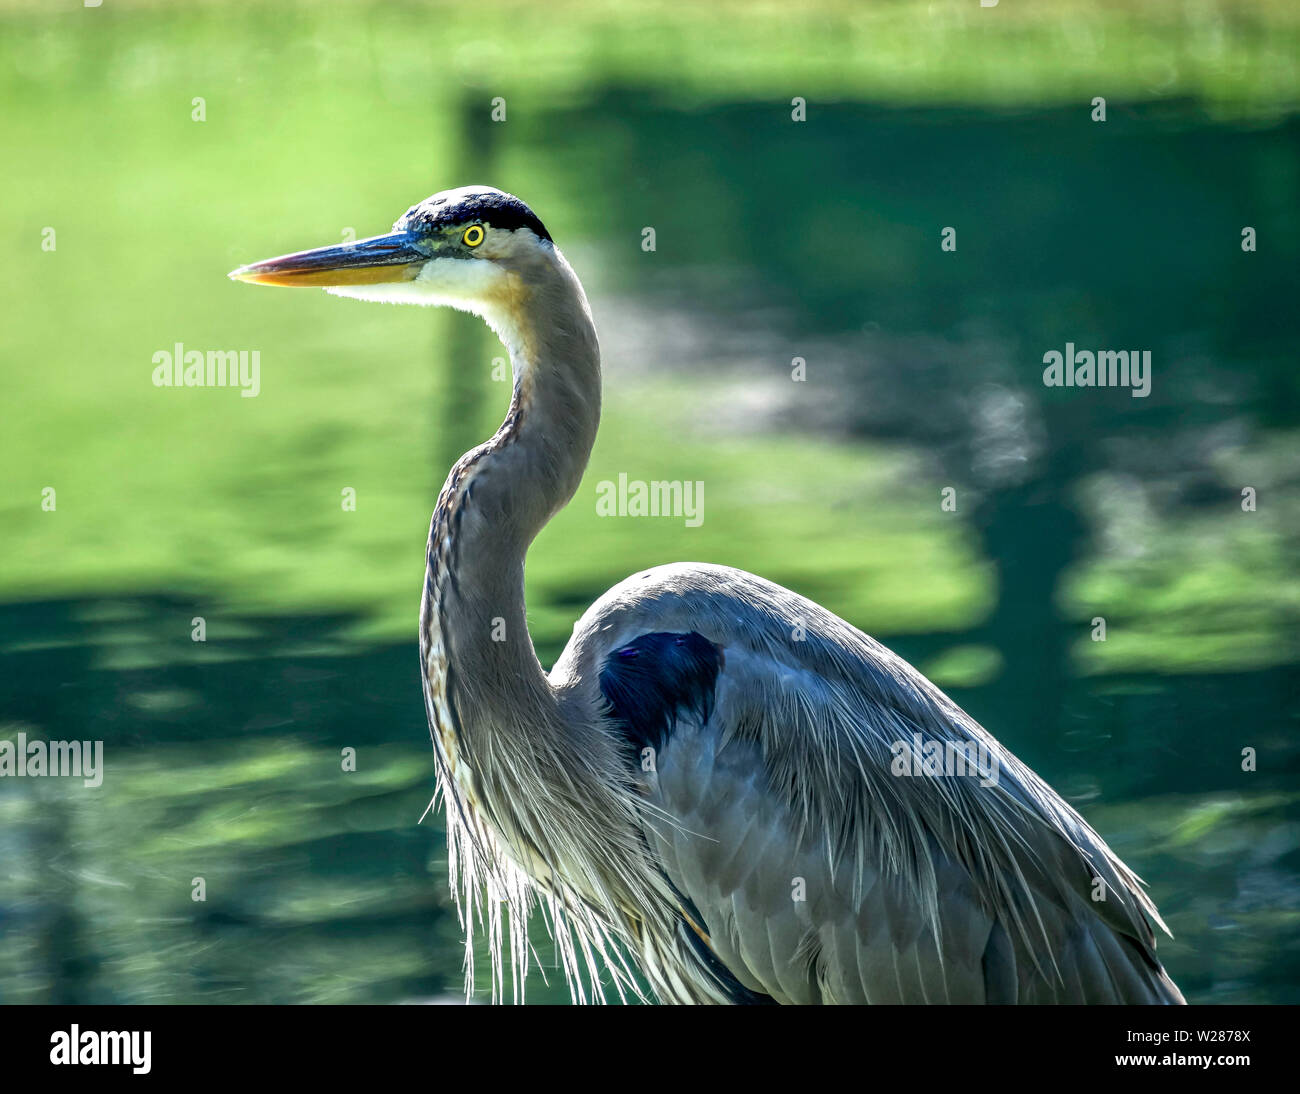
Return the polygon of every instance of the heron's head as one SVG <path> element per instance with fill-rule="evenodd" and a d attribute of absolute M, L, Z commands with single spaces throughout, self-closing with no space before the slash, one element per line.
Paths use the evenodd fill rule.
<path fill-rule="evenodd" d="M 535 272 L 560 260 L 547 230 L 527 206 L 516 197 L 487 186 L 471 186 L 439 192 L 409 209 L 396 223 L 391 234 L 294 253 L 244 266 L 231 272 L 230 278 L 262 284 L 324 288 L 335 295 L 387 302 L 453 306 L 486 315 L 515 307 Z"/>

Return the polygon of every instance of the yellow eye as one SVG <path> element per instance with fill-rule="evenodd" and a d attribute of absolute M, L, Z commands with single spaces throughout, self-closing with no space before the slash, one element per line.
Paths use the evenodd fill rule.
<path fill-rule="evenodd" d="M 462 238 L 465 245 L 471 247 L 475 247 L 482 243 L 485 235 L 484 230 L 480 225 L 471 225 L 464 233 Z"/>

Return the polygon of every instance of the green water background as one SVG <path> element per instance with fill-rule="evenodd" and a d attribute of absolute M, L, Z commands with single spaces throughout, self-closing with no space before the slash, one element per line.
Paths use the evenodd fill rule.
<path fill-rule="evenodd" d="M 433 785 L 414 639 L 428 514 L 450 461 L 496 427 L 509 391 L 490 377 L 501 348 L 468 316 L 233 285 L 225 271 L 266 255 L 378 232 L 428 192 L 475 180 L 517 192 L 538 211 L 585 281 L 605 347 L 605 420 L 586 482 L 529 555 L 530 624 L 544 664 L 556 658 L 575 619 L 605 587 L 643 566 L 687 558 L 747 568 L 813 597 L 911 659 L 1076 805 L 1149 884 L 1175 935 L 1160 951 L 1191 1002 L 1300 1002 L 1300 812 L 1298 798 L 1300 399 L 1296 370 L 1300 175 L 1296 15 L 1284 4 L 1037 5 L 1032 12 L 953 3 L 686 6 L 400 4 L 0 6 L 5 320 L 0 326 L 3 462 L 0 483 L 0 736 L 103 740 L 108 770 L 97 790 L 69 780 L 0 780 L 0 1002 L 389 1002 L 455 996 L 463 962 L 438 819 L 420 820 Z M 1043 387 L 1042 354 L 1066 345 L 1152 351 L 1152 394 Z M 175 345 L 260 352 L 261 393 L 154 387 L 153 354 Z M 705 522 L 597 517 L 596 484 L 618 478 L 704 481 Z M 529 981 L 530 1001 L 566 1000 L 555 975 Z M 340 771 L 341 749 L 357 749 L 358 770 Z"/>

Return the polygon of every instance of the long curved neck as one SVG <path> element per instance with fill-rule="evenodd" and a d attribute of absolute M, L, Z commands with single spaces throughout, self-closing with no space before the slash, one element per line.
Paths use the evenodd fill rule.
<path fill-rule="evenodd" d="M 510 351 L 514 372 L 514 391 L 508 415 L 495 436 L 457 461 L 445 483 L 431 523 L 421 637 L 426 679 L 443 688 L 461 754 L 475 768 L 474 754 L 495 747 L 490 738 L 527 729 L 543 733 L 552 720 L 554 698 L 527 631 L 524 591 L 524 556 L 534 536 L 576 493 L 596 436 L 600 407 L 599 347 L 583 290 L 566 261 L 556 251 L 512 282 L 512 290 L 484 310 L 483 315 Z"/>

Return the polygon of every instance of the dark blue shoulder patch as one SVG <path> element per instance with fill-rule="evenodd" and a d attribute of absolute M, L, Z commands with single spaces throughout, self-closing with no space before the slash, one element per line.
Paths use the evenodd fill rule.
<path fill-rule="evenodd" d="M 598 679 L 601 691 L 637 754 L 647 745 L 659 749 L 670 734 L 681 711 L 694 712 L 705 721 L 711 714 L 717 677 L 724 661 L 720 649 L 698 633 L 648 632 L 609 654 Z"/>

